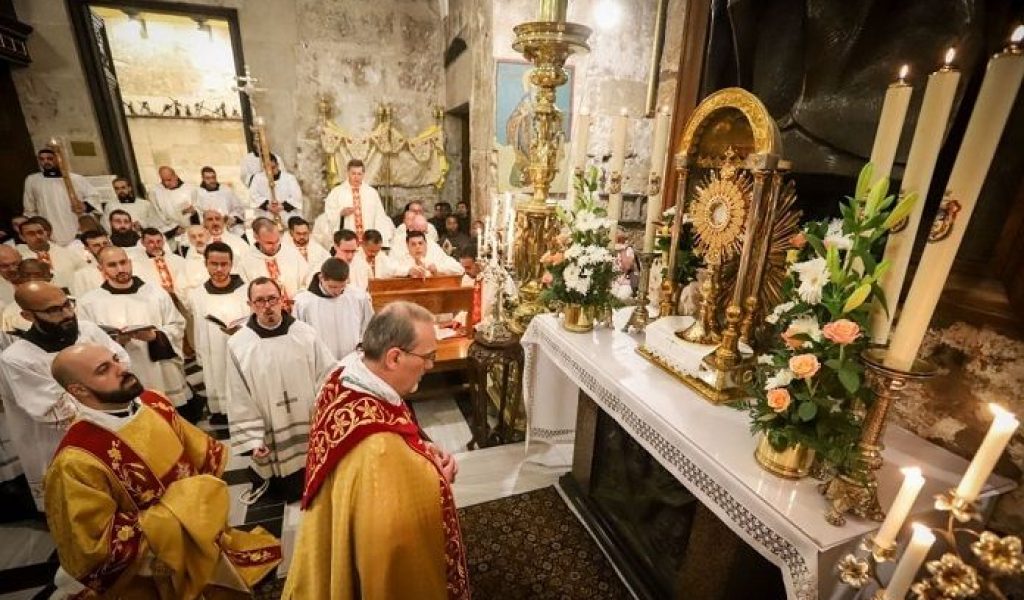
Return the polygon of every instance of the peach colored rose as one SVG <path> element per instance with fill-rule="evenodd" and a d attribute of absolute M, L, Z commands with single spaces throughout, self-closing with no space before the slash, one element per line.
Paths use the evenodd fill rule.
<path fill-rule="evenodd" d="M 549 271 L 545 271 L 542 277 L 541 281 L 542 285 L 546 286 L 550 286 L 553 281 L 553 276 Z"/>
<path fill-rule="evenodd" d="M 847 319 L 841 319 L 827 324 L 821 329 L 824 337 L 837 344 L 842 345 L 846 345 L 854 342 L 862 334 L 858 324 Z"/>
<path fill-rule="evenodd" d="M 807 243 L 807 239 L 804 233 L 801 231 L 791 237 L 789 241 L 791 246 L 797 249 L 802 249 Z"/>
<path fill-rule="evenodd" d="M 776 413 L 781 413 L 787 409 L 791 402 L 791 397 L 789 392 L 784 388 L 775 388 L 768 391 L 766 396 L 768 406 L 773 409 Z"/>
<path fill-rule="evenodd" d="M 789 363 L 789 367 L 796 378 L 803 379 L 809 379 L 815 375 L 820 369 L 820 364 L 816 356 L 812 354 L 800 354 L 790 358 Z"/>
<path fill-rule="evenodd" d="M 799 333 L 807 333 L 803 331 L 797 331 L 792 325 L 780 335 L 788 348 L 795 350 L 800 349 L 806 341 L 803 340 L 796 339 L 792 337 Z"/>

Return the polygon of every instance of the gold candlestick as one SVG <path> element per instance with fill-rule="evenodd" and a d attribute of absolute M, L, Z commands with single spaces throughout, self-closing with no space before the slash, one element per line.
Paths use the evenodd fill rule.
<path fill-rule="evenodd" d="M 861 436 L 852 468 L 818 487 L 830 504 L 824 518 L 832 525 L 841 526 L 845 524 L 845 514 L 849 513 L 862 518 L 880 521 L 886 516 L 878 501 L 876 471 L 883 465 L 882 452 L 884 447 L 881 441 L 890 407 L 895 402 L 899 401 L 910 386 L 934 376 L 936 372 L 934 365 L 922 360 L 916 360 L 911 371 L 905 371 L 884 365 L 885 349 L 873 348 L 864 352 L 861 357 L 867 369 L 865 374 L 867 382 L 875 396 L 875 400 L 864 419 Z"/>
<path fill-rule="evenodd" d="M 640 278 L 636 305 L 627 323 L 623 328 L 623 332 L 643 332 L 646 326 L 651 320 L 648 310 L 649 298 L 649 286 L 650 272 L 653 262 L 658 255 L 656 252 L 642 252 L 636 255 L 640 263 Z"/>

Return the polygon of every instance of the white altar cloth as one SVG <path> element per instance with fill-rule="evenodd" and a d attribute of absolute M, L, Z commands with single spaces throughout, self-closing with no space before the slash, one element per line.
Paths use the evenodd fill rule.
<path fill-rule="evenodd" d="M 844 527 L 831 526 L 824 520 L 825 502 L 817 490 L 818 481 L 808 478 L 796 482 L 779 478 L 760 469 L 753 457 L 756 441 L 750 433 L 747 413 L 726 407 L 716 407 L 635 352 L 640 337 L 605 328 L 582 334 L 565 331 L 554 314 L 536 316 L 521 339 L 526 352 L 523 395 L 527 409 L 529 442 L 563 443 L 573 435 L 579 389 L 586 393 L 744 541 L 781 569 L 789 598 L 853 598 L 856 591 L 839 583 L 832 567 L 843 554 L 852 550 L 863 536 L 877 529 L 879 524 L 850 517 Z M 892 502 L 903 480 L 899 468 L 919 465 L 927 481 L 911 513 L 915 519 L 934 517 L 933 497 L 957 484 L 967 465 L 967 461 L 894 425 L 885 434 L 884 467 L 879 471 L 880 501 L 884 508 Z M 990 497 L 1014 488 L 1013 482 L 994 475 L 981 496 Z M 615 314 L 620 328 L 629 311 Z"/>

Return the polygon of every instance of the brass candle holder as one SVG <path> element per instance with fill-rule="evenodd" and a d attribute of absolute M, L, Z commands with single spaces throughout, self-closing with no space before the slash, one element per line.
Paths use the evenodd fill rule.
<path fill-rule="evenodd" d="M 643 332 L 646 326 L 651 320 L 648 310 L 649 298 L 649 286 L 651 270 L 654 261 L 660 253 L 654 252 L 642 252 L 636 255 L 640 263 L 640 278 L 635 307 L 629 319 L 621 331 L 628 332 Z"/>
<path fill-rule="evenodd" d="M 502 344 L 510 341 L 516 337 L 505 314 L 505 291 L 510 275 L 502 264 L 493 258 L 485 268 L 482 275 L 484 281 L 495 286 L 495 298 L 487 322 L 477 329 L 474 335 L 475 340 L 486 345 Z"/>
<path fill-rule="evenodd" d="M 818 488 L 830 505 L 824 517 L 831 525 L 840 526 L 846 524 L 845 514 L 851 514 L 867 520 L 882 521 L 886 515 L 878 501 L 876 472 L 883 465 L 882 450 L 882 437 L 891 405 L 901 399 L 909 388 L 935 375 L 936 368 L 926 361 L 917 360 L 910 371 L 903 371 L 884 364 L 885 348 L 871 348 L 862 353 L 861 358 L 867 369 L 865 374 L 867 382 L 875 396 L 875 400 L 864 418 L 861 437 L 857 449 L 858 454 L 850 471 L 839 475 Z"/>

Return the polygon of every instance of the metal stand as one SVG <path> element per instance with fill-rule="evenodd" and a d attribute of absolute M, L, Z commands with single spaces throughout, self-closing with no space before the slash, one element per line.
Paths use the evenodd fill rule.
<path fill-rule="evenodd" d="M 636 256 L 640 262 L 640 277 L 639 286 L 636 298 L 637 303 L 629 319 L 623 328 L 623 332 L 643 332 L 646 326 L 651 320 L 648 310 L 649 298 L 649 288 L 651 269 L 654 261 L 660 254 L 655 252 L 641 252 Z"/>

